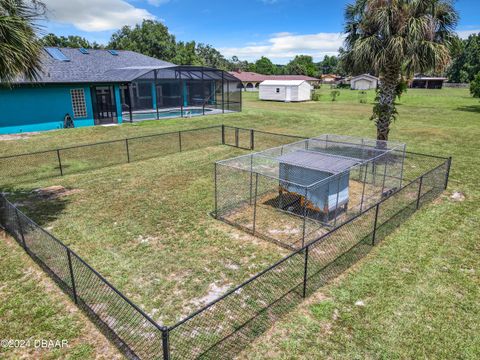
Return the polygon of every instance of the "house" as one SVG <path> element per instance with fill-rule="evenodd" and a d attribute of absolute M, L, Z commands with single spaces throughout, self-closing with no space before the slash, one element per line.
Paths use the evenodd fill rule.
<path fill-rule="evenodd" d="M 312 87 L 306 80 L 264 80 L 259 87 L 259 96 L 260 100 L 268 100 L 288 102 L 292 102 L 307 101 L 311 100 L 312 92 Z"/>
<path fill-rule="evenodd" d="M 253 72 L 246 72 L 237 70 L 229 73 L 234 76 L 242 82 L 242 89 L 245 91 L 259 91 L 259 86 L 263 81 L 270 80 L 298 80 L 307 81 L 310 85 L 314 86 L 321 83 L 320 79 L 303 75 L 268 75 L 260 74 Z"/>
<path fill-rule="evenodd" d="M 442 89 L 444 83 L 447 79 L 448 78 L 442 77 L 432 77 L 421 75 L 416 75 L 413 80 L 409 83 L 410 88 L 434 89 Z"/>
<path fill-rule="evenodd" d="M 350 83 L 352 91 L 353 90 L 365 90 L 376 89 L 378 85 L 379 81 L 380 80 L 376 77 L 369 74 L 363 74 L 358 76 L 352 77 Z"/>
<path fill-rule="evenodd" d="M 180 116 L 190 116 L 222 112 L 241 111 L 241 84 L 237 79 L 226 72 L 212 68 L 189 66 L 180 66 L 130 51 L 100 50 L 46 47 L 43 51 L 41 61 L 41 73 L 35 81 L 19 78 L 9 87 L 0 88 L 0 134 L 16 133 L 108 124 L 119 124 L 126 121 L 135 121 Z"/>
<path fill-rule="evenodd" d="M 321 76 L 321 80 L 323 84 L 334 84 L 341 80 L 342 78 L 341 76 L 334 74 L 324 74 L 322 75 Z"/>

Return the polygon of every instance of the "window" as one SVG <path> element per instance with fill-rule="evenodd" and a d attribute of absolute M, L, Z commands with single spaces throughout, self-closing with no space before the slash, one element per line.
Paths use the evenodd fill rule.
<path fill-rule="evenodd" d="M 280 88 L 276 88 L 276 93 L 280 93 Z"/>
<path fill-rule="evenodd" d="M 71 60 L 64 54 L 63 54 L 61 50 L 57 48 L 53 47 L 46 47 L 45 50 L 53 59 L 64 62 L 68 62 Z"/>
<path fill-rule="evenodd" d="M 86 118 L 87 116 L 87 111 L 85 97 L 84 89 L 71 89 L 71 98 L 74 118 Z"/>

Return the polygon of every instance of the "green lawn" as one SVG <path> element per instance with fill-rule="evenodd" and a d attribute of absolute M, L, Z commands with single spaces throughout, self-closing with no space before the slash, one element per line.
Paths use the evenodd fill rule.
<path fill-rule="evenodd" d="M 422 209 L 366 257 L 333 283 L 323 288 L 278 323 L 239 357 L 258 358 L 478 358 L 480 354 L 480 325 L 479 236 L 480 116 L 480 102 L 470 97 L 466 89 L 409 90 L 399 102 L 399 120 L 392 125 L 391 139 L 406 142 L 409 150 L 454 157 L 449 189 L 442 198 Z M 154 159 L 15 186 L 12 190 L 30 214 L 68 244 L 158 321 L 169 323 L 194 310 L 217 292 L 239 283 L 286 253 L 278 247 L 246 235 L 212 219 L 209 214 L 213 207 L 212 162 L 243 153 L 233 148 L 211 147 Z M 320 102 L 289 104 L 257 101 L 256 94 L 245 94 L 243 113 L 194 118 L 153 121 L 115 127 L 97 127 L 44 133 L 16 140 L 0 141 L 0 155 L 42 150 L 65 146 L 224 123 L 233 125 L 306 136 L 330 133 L 375 137 L 374 124 L 369 120 L 374 93 L 367 94 L 368 104 L 361 103 L 357 92 L 343 89 L 336 102 L 331 102 L 330 89 L 321 89 Z M 33 197 L 30 190 L 59 184 L 72 191 L 67 195 L 48 201 Z M 12 323 L 12 328 L 28 320 L 26 309 L 32 304 L 17 301 L 13 311 L 17 316 L 8 316 L 0 310 L 0 321 Z M 19 260 L 15 265 L 25 269 L 28 260 L 19 247 L 11 246 L 11 251 Z M 12 286 L 0 290 L 9 299 L 26 290 Z M 82 343 L 81 321 L 69 335 Z M 455 201 L 449 196 L 456 191 L 465 195 L 464 201 Z M 41 319 L 46 324 L 56 323 L 53 315 L 45 314 Z M 10 265 L 3 260 L 0 264 L 2 280 Z"/>

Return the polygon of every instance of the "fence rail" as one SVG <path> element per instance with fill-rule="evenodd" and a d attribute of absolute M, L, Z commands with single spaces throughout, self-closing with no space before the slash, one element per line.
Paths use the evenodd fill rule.
<path fill-rule="evenodd" d="M 91 318 L 129 359 L 156 359 L 229 358 L 240 351 L 259 334 L 268 329 L 271 324 L 310 294 L 364 255 L 402 222 L 426 203 L 434 199 L 443 192 L 448 183 L 451 158 L 443 158 L 438 166 L 432 166 L 431 158 L 427 157 L 424 162 L 415 164 L 409 171 L 409 180 L 399 189 L 374 205 L 364 209 L 357 215 L 329 232 L 317 238 L 180 321 L 171 326 L 160 325 L 133 303 L 72 250 L 25 215 L 1 194 L 0 197 L 0 224 L 24 249 Z M 148 140 L 158 135 L 121 140 L 125 162 L 139 160 L 144 152 L 131 152 L 132 145 L 151 149 L 154 145 L 159 152 L 169 148 L 173 153 L 205 144 L 217 143 L 250 149 L 269 147 L 298 140 L 299 137 L 225 126 L 201 129 L 214 132 L 209 134 L 213 139 L 199 141 L 196 130 L 158 134 L 172 143 L 141 144 L 138 139 Z M 57 171 L 62 171 L 72 159 L 59 157 Z M 84 146 L 101 146 L 117 142 L 109 142 Z"/>

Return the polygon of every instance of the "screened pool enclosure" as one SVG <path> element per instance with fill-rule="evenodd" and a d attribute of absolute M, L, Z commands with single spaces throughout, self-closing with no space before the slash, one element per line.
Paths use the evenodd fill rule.
<path fill-rule="evenodd" d="M 297 249 L 350 219 L 402 188 L 406 144 L 336 135 L 322 135 L 318 137 L 293 143 L 251 154 L 217 162 L 215 172 L 215 213 L 217 218 L 290 249 Z"/>
<path fill-rule="evenodd" d="M 123 121 L 132 122 L 153 119 L 159 119 L 169 117 L 188 117 L 202 115 L 241 111 L 242 105 L 241 82 L 233 76 L 224 71 L 212 68 L 193 66 L 168 66 L 159 68 L 143 67 L 133 67 L 114 70 L 119 77 L 131 79 L 130 81 L 121 85 L 120 92 Z"/>

